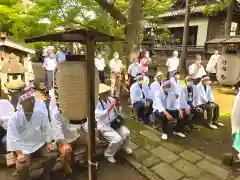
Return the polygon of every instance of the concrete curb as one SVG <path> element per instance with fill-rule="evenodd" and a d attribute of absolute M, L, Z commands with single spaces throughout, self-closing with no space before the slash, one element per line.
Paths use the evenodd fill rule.
<path fill-rule="evenodd" d="M 139 172 L 146 178 L 150 180 L 164 180 L 158 176 L 154 173 L 150 171 L 150 170 L 140 163 L 133 158 L 134 157 L 128 156 L 124 156 L 124 158 L 128 164 L 135 168 L 138 172 Z"/>

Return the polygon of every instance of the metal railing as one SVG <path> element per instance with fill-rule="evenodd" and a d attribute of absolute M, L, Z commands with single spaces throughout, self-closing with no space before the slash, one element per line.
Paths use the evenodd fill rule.
<path fill-rule="evenodd" d="M 181 51 L 182 47 L 182 45 L 169 45 L 155 44 L 154 46 L 154 50 L 174 50 Z M 204 52 L 204 46 L 188 45 L 187 48 L 188 51 L 199 52 Z"/>

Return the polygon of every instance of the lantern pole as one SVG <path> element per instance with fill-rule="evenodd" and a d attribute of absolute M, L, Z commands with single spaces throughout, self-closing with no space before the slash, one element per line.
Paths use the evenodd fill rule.
<path fill-rule="evenodd" d="M 95 71 L 94 58 L 95 40 L 90 37 L 87 38 L 86 47 L 87 51 L 86 55 L 87 65 L 88 78 L 88 82 L 89 98 L 88 96 L 89 102 L 89 107 L 88 126 L 88 164 L 89 180 L 97 180 L 97 164 L 95 154 L 96 154 L 95 149 L 95 129 L 96 125 L 95 118 L 95 96 L 96 98 L 95 91 Z"/>

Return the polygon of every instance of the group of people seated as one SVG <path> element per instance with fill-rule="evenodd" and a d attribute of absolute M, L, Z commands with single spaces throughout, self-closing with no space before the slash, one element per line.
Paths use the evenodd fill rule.
<path fill-rule="evenodd" d="M 194 128 L 194 116 L 199 112 L 206 112 L 206 119 L 202 118 L 202 124 L 208 125 L 210 128 L 215 129 L 224 125 L 218 121 L 219 115 L 219 107 L 214 100 L 212 90 L 210 85 L 211 83 L 210 77 L 207 75 L 203 75 L 200 79 L 199 83 L 194 86 L 194 79 L 190 76 L 185 77 L 185 87 L 181 87 L 179 79 L 180 79 L 180 74 L 177 70 L 172 73 L 172 77 L 169 79 L 163 79 L 163 73 L 158 71 L 154 78 L 154 82 L 149 86 L 143 79 L 144 75 L 139 72 L 136 77 L 136 82 L 131 85 L 130 90 L 130 96 L 131 102 L 137 113 L 137 120 L 142 123 L 149 124 L 153 122 L 162 124 L 162 139 L 167 140 L 169 133 L 169 122 L 176 120 L 176 126 L 174 129 L 174 134 L 181 137 L 187 137 L 183 133 L 185 127 Z"/>
<path fill-rule="evenodd" d="M 73 152 L 78 148 L 84 146 L 86 149 L 88 144 L 86 135 L 88 131 L 87 122 L 80 125 L 69 124 L 71 123 L 63 117 L 56 103 L 55 93 L 53 89 L 49 93 L 50 98 L 51 96 L 49 107 L 47 107 L 45 102 L 37 98 L 34 90 L 26 90 L 21 93 L 17 107 L 13 112 L 9 113 L 7 117 L 0 117 L 0 129 L 6 131 L 6 136 L 1 138 L 6 138 L 6 149 L 5 153 L 9 152 L 13 153 L 15 157 L 16 171 L 14 174 L 14 179 L 19 180 L 26 180 L 30 179 L 30 167 L 35 158 L 43 158 L 45 161 L 43 165 L 44 169 L 41 179 L 46 180 L 50 179 L 51 172 L 57 161 L 58 156 L 63 163 L 66 176 L 71 175 L 72 173 L 72 161 Z M 96 123 L 96 130 L 100 132 L 104 139 L 108 141 L 108 145 L 104 152 L 104 155 L 109 162 L 116 163 L 114 156 L 121 147 L 127 154 L 132 154 L 132 150 L 128 146 L 128 142 L 130 131 L 124 126 L 124 122 L 119 109 L 119 101 L 116 100 L 110 97 L 111 91 L 111 87 L 104 84 L 99 84 L 99 99 L 96 105 L 95 115 Z M 2 102 L 8 100 L 0 100 L 0 105 Z M 97 142 L 100 137 L 96 137 Z"/>

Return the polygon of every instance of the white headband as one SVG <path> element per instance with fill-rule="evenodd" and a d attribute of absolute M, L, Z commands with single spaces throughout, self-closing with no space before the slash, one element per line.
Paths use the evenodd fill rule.
<path fill-rule="evenodd" d="M 163 87 L 171 84 L 170 80 L 162 82 L 161 86 Z"/>
<path fill-rule="evenodd" d="M 26 100 L 27 99 L 31 98 L 35 98 L 35 93 L 31 91 L 29 91 L 27 92 L 21 96 L 19 97 L 19 101 L 20 103 Z"/>

